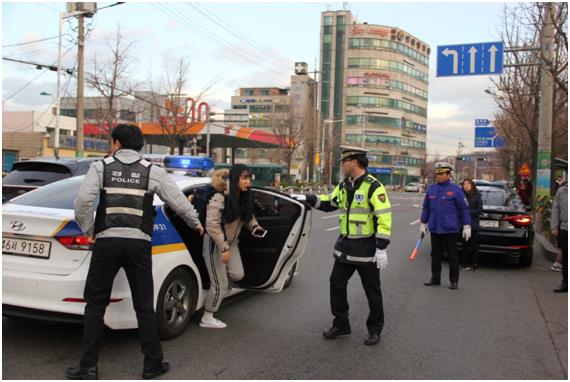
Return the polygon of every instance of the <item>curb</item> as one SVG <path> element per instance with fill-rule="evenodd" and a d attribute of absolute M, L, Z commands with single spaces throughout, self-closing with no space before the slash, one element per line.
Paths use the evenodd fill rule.
<path fill-rule="evenodd" d="M 544 255 L 549 261 L 554 262 L 555 259 L 558 252 L 557 248 L 541 233 L 535 233 L 535 238 L 537 239 L 544 251 Z"/>

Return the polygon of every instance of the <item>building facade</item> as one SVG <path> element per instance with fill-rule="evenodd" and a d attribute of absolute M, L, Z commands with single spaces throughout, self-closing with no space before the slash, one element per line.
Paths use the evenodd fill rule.
<path fill-rule="evenodd" d="M 302 139 L 302 144 L 293 155 L 291 166 L 291 174 L 300 180 L 312 180 L 314 171 L 314 160 L 317 135 L 316 120 L 316 82 L 307 74 L 307 64 L 298 62 L 295 67 L 295 74 L 291 76 L 291 87 L 286 88 L 272 87 L 262 87 L 240 88 L 231 99 L 231 109 L 224 111 L 224 123 L 229 124 L 234 124 L 269 132 L 282 137 L 283 141 Z M 236 149 L 236 159 L 246 160 L 250 163 L 257 164 L 279 163 L 284 161 L 283 155 L 274 149 Z"/>
<path fill-rule="evenodd" d="M 363 147 L 369 151 L 370 171 L 376 175 L 386 184 L 400 184 L 420 180 L 422 166 L 426 157 L 427 108 L 430 47 L 423 41 L 399 28 L 361 23 L 347 10 L 322 12 L 321 17 L 320 55 L 321 67 L 320 117 L 324 128 L 325 157 L 326 161 L 324 179 L 338 180 L 339 176 L 340 144 Z"/>

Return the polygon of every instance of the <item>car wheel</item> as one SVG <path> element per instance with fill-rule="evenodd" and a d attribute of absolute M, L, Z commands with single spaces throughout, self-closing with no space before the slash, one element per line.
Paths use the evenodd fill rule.
<path fill-rule="evenodd" d="M 297 266 L 297 262 L 295 262 L 295 263 L 290 270 L 288 274 L 288 276 L 284 284 L 283 290 L 284 289 L 288 288 L 291 284 L 293 280 Z"/>
<path fill-rule="evenodd" d="M 533 251 L 532 247 L 529 247 L 527 250 L 526 254 L 520 256 L 519 259 L 519 265 L 523 267 L 529 267 L 532 265 L 533 259 Z"/>
<path fill-rule="evenodd" d="M 177 337 L 183 332 L 191 317 L 196 312 L 197 296 L 197 284 L 188 271 L 182 268 L 175 268 L 167 277 L 162 285 L 158 296 L 157 309 L 159 331 L 161 339 L 171 339 Z"/>

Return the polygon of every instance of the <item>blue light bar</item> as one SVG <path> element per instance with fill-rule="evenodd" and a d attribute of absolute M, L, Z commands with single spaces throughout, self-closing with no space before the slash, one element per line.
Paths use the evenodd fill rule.
<path fill-rule="evenodd" d="M 170 155 L 164 157 L 164 167 L 168 169 L 193 170 L 197 170 L 206 172 L 211 170 L 214 168 L 214 164 L 213 160 L 209 157 L 187 156 L 174 156 Z"/>

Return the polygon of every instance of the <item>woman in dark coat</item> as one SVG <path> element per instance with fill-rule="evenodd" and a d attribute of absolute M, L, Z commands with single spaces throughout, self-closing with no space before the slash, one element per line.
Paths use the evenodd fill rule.
<path fill-rule="evenodd" d="M 462 241 L 462 250 L 461 261 L 462 263 L 461 270 L 469 270 L 478 271 L 478 243 L 479 217 L 483 208 L 483 204 L 481 196 L 476 187 L 472 179 L 468 178 L 462 182 L 462 188 L 469 204 L 471 220 L 471 237 L 469 241 Z"/>

